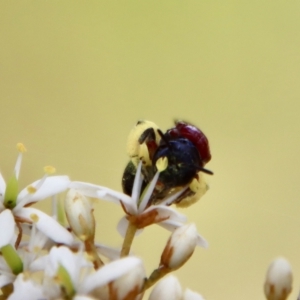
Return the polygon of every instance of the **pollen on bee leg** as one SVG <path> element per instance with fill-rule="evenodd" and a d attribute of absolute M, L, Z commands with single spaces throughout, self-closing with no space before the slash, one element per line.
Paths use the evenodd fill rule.
<path fill-rule="evenodd" d="M 44 168 L 44 172 L 49 175 L 50 175 L 56 172 L 56 169 L 52 166 L 45 166 Z"/>
<path fill-rule="evenodd" d="M 39 218 L 37 214 L 32 213 L 30 216 L 30 218 L 33 222 L 37 223 L 39 220 Z"/>
<path fill-rule="evenodd" d="M 151 161 L 149 157 L 149 154 L 147 146 L 144 144 L 140 145 L 139 159 L 142 161 L 143 165 L 147 166 L 151 165 Z"/>
<path fill-rule="evenodd" d="M 195 177 L 190 184 L 189 187 L 192 192 L 196 193 L 199 188 L 199 183 L 197 179 Z"/>
<path fill-rule="evenodd" d="M 36 188 L 32 186 L 28 186 L 27 189 L 27 190 L 29 194 L 33 194 L 38 190 Z"/>
<path fill-rule="evenodd" d="M 168 166 L 168 158 L 166 157 L 162 157 L 158 159 L 156 163 L 156 167 L 159 173 L 160 172 L 161 172 L 165 170 Z"/>
<path fill-rule="evenodd" d="M 27 151 L 27 150 L 24 145 L 23 143 L 17 143 L 17 150 L 21 153 L 23 153 Z"/>

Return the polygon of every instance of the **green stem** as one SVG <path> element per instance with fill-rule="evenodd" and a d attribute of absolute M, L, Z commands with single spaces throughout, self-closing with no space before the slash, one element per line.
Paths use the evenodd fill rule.
<path fill-rule="evenodd" d="M 129 222 L 125 237 L 123 243 L 120 257 L 124 257 L 128 256 L 135 234 L 137 230 L 137 227 L 133 224 Z"/>

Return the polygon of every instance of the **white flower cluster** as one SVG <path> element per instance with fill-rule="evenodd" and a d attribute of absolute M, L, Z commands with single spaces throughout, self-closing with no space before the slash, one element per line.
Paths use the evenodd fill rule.
<path fill-rule="evenodd" d="M 184 293 L 177 279 L 173 276 L 164 276 L 181 267 L 191 256 L 197 245 L 207 247 L 207 242 L 198 234 L 195 224 L 186 223 L 186 217 L 169 206 L 181 192 L 172 194 L 158 204 L 147 205 L 156 183 L 158 176 L 153 178 L 146 192 L 141 193 L 142 176 L 140 163 L 137 168 L 131 196 L 104 187 L 82 182 L 71 182 L 68 176 L 50 176 L 56 170 L 49 166 L 44 168 L 45 174 L 42 179 L 34 182 L 19 192 L 18 181 L 22 158 L 25 148 L 22 144 L 18 144 L 19 154 L 12 177 L 6 183 L 0 173 L 0 279 L 1 299 L 49 300 L 56 299 L 96 299 L 137 300 L 142 298 L 146 289 L 156 284 L 148 299 L 179 299 L 184 300 L 203 299 L 201 295 L 187 289 Z M 118 230 L 124 238 L 122 249 L 117 250 L 95 242 L 95 222 L 90 197 L 118 203 L 125 213 L 118 225 Z M 130 255 L 130 248 L 135 235 L 151 224 L 157 224 L 172 232 L 162 253 L 158 268 L 147 278 L 142 260 L 135 256 Z M 53 205 L 53 216 L 32 207 L 33 203 L 52 197 Z M 67 190 L 64 205 L 64 212 L 68 221 L 67 227 L 60 219 L 61 211 L 57 209 L 56 195 Z M 103 263 L 103 256 L 109 263 Z"/>
<path fill-rule="evenodd" d="M 23 153 L 27 149 L 21 144 L 17 144 L 19 154 L 12 177 L 6 183 L 0 173 L 0 299 L 19 300 L 86 300 L 90 299 L 115 300 L 141 300 L 146 290 L 154 285 L 148 300 L 199 300 L 204 299 L 201 295 L 188 289 L 183 290 L 176 277 L 168 274 L 183 266 L 192 255 L 196 246 L 207 247 L 207 242 L 198 233 L 195 224 L 186 222 L 186 217 L 175 210 L 171 205 L 186 201 L 194 203 L 206 192 L 207 186 L 198 175 L 185 186 L 165 186 L 167 193 L 162 188 L 158 180 L 161 172 L 168 168 L 168 160 L 163 156 L 156 160 L 155 167 L 149 168 L 149 159 L 147 149 L 139 144 L 130 148 L 135 165 L 130 162 L 124 176 L 127 193 L 118 192 L 105 187 L 83 182 L 71 181 L 68 176 L 53 176 L 55 169 L 49 166 L 44 168 L 45 175 L 19 192 L 18 181 Z M 124 214 L 116 227 L 124 239 L 122 249 L 115 249 L 95 242 L 95 229 L 96 223 L 90 198 L 113 202 L 123 208 Z M 156 223 L 171 232 L 156 269 L 147 277 L 141 258 L 130 255 L 133 238 L 146 227 Z M 292 290 L 292 273 L 289 263 L 282 257 L 272 263 L 267 273 L 264 289 L 267 300 L 285 300 Z M 52 216 L 32 207 L 33 203 L 52 197 L 53 207 Z M 56 195 L 65 191 L 64 208 L 57 205 Z M 149 140 L 148 148 L 151 150 L 153 140 Z M 63 221 L 62 212 L 68 221 L 68 225 Z M 148 176 L 147 183 L 144 176 Z"/>

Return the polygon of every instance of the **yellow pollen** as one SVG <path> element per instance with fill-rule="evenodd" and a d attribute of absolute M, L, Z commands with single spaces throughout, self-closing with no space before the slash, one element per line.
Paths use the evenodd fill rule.
<path fill-rule="evenodd" d="M 36 188 L 32 186 L 28 186 L 27 189 L 27 190 L 29 194 L 33 194 L 38 190 Z"/>
<path fill-rule="evenodd" d="M 190 184 L 189 187 L 191 190 L 191 192 L 192 190 L 195 194 L 199 188 L 199 183 L 197 179 L 195 177 Z"/>
<path fill-rule="evenodd" d="M 25 144 L 19 143 L 18 142 L 17 147 L 18 151 L 22 153 L 26 152 L 27 150 L 24 145 Z"/>
<path fill-rule="evenodd" d="M 39 221 L 39 218 L 37 214 L 32 213 L 30 216 L 31 220 L 36 223 L 37 222 Z"/>
<path fill-rule="evenodd" d="M 52 166 L 45 166 L 44 168 L 44 172 L 49 175 L 50 175 L 56 172 L 56 169 Z"/>
<path fill-rule="evenodd" d="M 168 164 L 168 158 L 166 157 L 162 157 L 158 159 L 156 163 L 156 166 L 159 172 L 161 172 L 165 170 L 167 168 Z"/>
<path fill-rule="evenodd" d="M 41 250 L 41 248 L 37 246 L 34 246 L 33 251 L 35 253 L 39 253 Z"/>
<path fill-rule="evenodd" d="M 84 252 L 84 255 L 85 259 L 91 262 L 92 262 L 94 258 L 93 257 L 92 255 L 87 253 L 88 252 Z"/>

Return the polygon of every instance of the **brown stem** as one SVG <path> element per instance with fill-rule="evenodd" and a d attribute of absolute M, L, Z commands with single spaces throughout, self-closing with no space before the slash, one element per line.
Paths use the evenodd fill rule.
<path fill-rule="evenodd" d="M 95 270 L 96 269 L 98 269 L 105 264 L 103 262 L 100 258 L 97 252 L 97 250 L 95 246 L 93 241 L 87 240 L 85 242 L 85 248 L 88 254 L 92 257 Z"/>
<path fill-rule="evenodd" d="M 1 288 L 2 294 L 4 294 L 0 296 L 1 297 L 0 299 L 7 299 L 9 296 L 13 291 L 13 285 L 14 284 L 10 283 L 6 285 Z"/>
<path fill-rule="evenodd" d="M 20 223 L 16 221 L 16 224 L 19 231 L 15 244 L 15 248 L 18 249 L 18 247 L 21 241 L 22 237 L 22 235 L 23 231 Z"/>
<path fill-rule="evenodd" d="M 162 266 L 157 269 L 153 271 L 149 278 L 145 280 L 145 282 L 143 288 L 141 292 L 145 292 L 144 291 L 152 286 L 159 280 L 163 277 L 170 272 L 172 270 Z"/>

